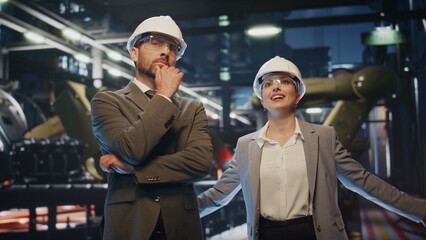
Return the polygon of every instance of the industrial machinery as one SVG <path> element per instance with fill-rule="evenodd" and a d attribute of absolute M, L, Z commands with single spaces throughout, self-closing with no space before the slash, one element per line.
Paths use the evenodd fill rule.
<path fill-rule="evenodd" d="M 49 118 L 41 124 L 31 129 L 27 129 L 25 117 L 19 103 L 8 93 L 0 89 L 0 178 L 2 185 L 1 211 L 13 208 L 29 208 L 29 236 L 39 236 L 39 240 L 46 237 L 54 239 L 64 232 L 56 230 L 57 206 L 68 204 L 86 205 L 86 228 L 77 228 L 81 235 L 96 237 L 100 214 L 92 213 L 92 209 L 101 212 L 106 191 L 105 175 L 99 168 L 98 162 L 100 151 L 91 128 L 90 107 L 89 100 L 96 91 L 80 83 L 67 82 L 55 89 L 53 105 L 57 115 Z M 353 73 L 333 78 L 304 78 L 307 90 L 301 107 L 313 106 L 338 101 L 323 124 L 335 127 L 343 144 L 349 146 L 360 126 L 378 99 L 387 95 L 393 88 L 397 76 L 390 70 L 380 66 L 361 68 Z M 243 223 L 245 211 L 242 196 L 238 195 L 233 203 L 203 219 L 206 235 L 212 235 Z M 45 233 L 36 230 L 37 215 L 35 209 L 39 206 L 47 206 L 49 218 L 45 224 L 50 230 Z M 201 190 L 212 185 L 200 183 L 197 189 Z M 260 106 L 260 102 L 253 102 L 255 106 Z M 231 157 L 228 153 L 226 159 Z M 31 197 L 32 201 L 27 200 Z"/>
<path fill-rule="evenodd" d="M 55 90 L 55 100 L 53 104 L 58 117 L 53 117 L 30 130 L 26 129 L 25 117 L 17 102 L 11 96 L 1 89 L 2 100 L 0 106 L 1 111 L 0 132 L 0 151 L 5 156 L 8 151 L 16 149 L 12 143 L 28 147 L 29 140 L 25 143 L 19 140 L 47 138 L 58 135 L 65 131 L 69 137 L 82 142 L 82 156 L 81 164 L 98 180 L 103 181 L 105 174 L 100 170 L 97 162 L 100 156 L 100 151 L 92 131 L 91 125 L 89 100 L 95 91 L 83 84 L 69 81 Z M 304 78 L 307 89 L 306 94 L 301 103 L 302 108 L 337 101 L 333 109 L 323 124 L 335 127 L 341 141 L 345 146 L 349 147 L 360 126 L 378 99 L 384 97 L 392 91 L 396 82 L 396 75 L 390 70 L 381 66 L 373 66 L 363 68 L 348 74 L 334 78 Z M 9 169 L 18 166 L 31 166 L 23 163 L 14 164 L 7 160 L 2 160 L 1 164 L 10 167 L 5 169 Z M 260 106 L 259 102 L 254 99 L 254 106 Z M 75 172 L 77 169 L 67 169 Z M 27 171 L 19 171 L 29 173 L 28 168 Z"/>
<path fill-rule="evenodd" d="M 26 119 L 22 109 L 19 104 L 12 95 L 0 88 L 0 152 L 7 152 L 14 141 L 20 140 L 28 128 Z"/>
<path fill-rule="evenodd" d="M 357 132 L 371 110 L 379 99 L 384 97 L 393 91 L 397 81 L 397 77 L 395 73 L 389 69 L 382 66 L 373 66 L 362 68 L 355 72 L 334 78 L 309 78 L 304 80 L 307 87 L 306 95 L 303 100 L 302 106 L 311 106 L 317 104 L 325 103 L 338 100 L 337 104 L 335 105 L 323 124 L 329 126 L 333 126 L 336 130 L 340 140 L 344 146 L 349 147 Z"/>

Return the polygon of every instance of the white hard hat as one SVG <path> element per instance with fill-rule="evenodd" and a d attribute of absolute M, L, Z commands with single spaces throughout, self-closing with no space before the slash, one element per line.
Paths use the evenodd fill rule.
<path fill-rule="evenodd" d="M 259 99 L 262 99 L 262 90 L 261 88 L 262 78 L 266 75 L 270 73 L 276 73 L 283 72 L 288 73 L 297 78 L 298 92 L 300 95 L 300 99 L 304 96 L 306 89 L 305 85 L 303 81 L 302 76 L 299 70 L 295 64 L 288 60 L 282 57 L 276 56 L 263 64 L 260 68 L 254 80 L 253 84 L 253 88 L 254 92 Z"/>
<path fill-rule="evenodd" d="M 132 48 L 135 44 L 137 40 L 139 40 L 142 34 L 147 33 L 160 33 L 171 37 L 178 41 L 180 45 L 180 49 L 178 53 L 177 58 L 178 59 L 183 56 L 185 50 L 187 46 L 183 38 L 182 33 L 180 29 L 173 19 L 169 16 L 155 16 L 157 17 L 152 17 L 145 20 L 139 24 L 133 33 L 128 39 L 126 47 L 130 54 Z"/>

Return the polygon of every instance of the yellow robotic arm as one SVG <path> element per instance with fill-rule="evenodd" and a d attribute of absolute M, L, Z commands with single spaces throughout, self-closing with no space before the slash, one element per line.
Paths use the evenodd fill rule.
<path fill-rule="evenodd" d="M 359 128 L 375 104 L 377 100 L 387 95 L 394 89 L 397 79 L 396 74 L 389 69 L 382 66 L 372 66 L 360 69 L 354 73 L 348 74 L 334 78 L 308 78 L 304 79 L 306 85 L 307 91 L 302 101 L 301 106 L 306 107 L 338 100 L 338 101 L 322 125 L 334 126 L 343 145 L 349 147 Z"/>

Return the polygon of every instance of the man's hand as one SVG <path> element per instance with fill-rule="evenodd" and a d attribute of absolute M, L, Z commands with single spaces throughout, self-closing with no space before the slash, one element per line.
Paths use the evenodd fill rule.
<path fill-rule="evenodd" d="M 157 65 L 156 67 L 155 74 L 155 82 L 157 89 L 157 94 L 161 94 L 171 99 L 177 91 L 181 83 L 184 73 L 182 73 L 179 69 L 172 66 L 165 66 L 161 67 Z"/>
<path fill-rule="evenodd" d="M 121 174 L 130 174 L 134 173 L 134 166 L 125 162 L 120 160 L 116 155 L 112 154 L 109 154 L 101 156 L 100 161 L 100 165 L 101 169 L 105 172 L 115 172 Z"/>

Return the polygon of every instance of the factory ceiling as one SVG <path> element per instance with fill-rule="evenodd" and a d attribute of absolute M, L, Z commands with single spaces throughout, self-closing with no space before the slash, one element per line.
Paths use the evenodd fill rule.
<path fill-rule="evenodd" d="M 105 1 L 99 0 L 95 0 L 100 6 L 125 23 L 133 26 L 139 23 L 143 19 L 153 16 L 160 15 L 170 15 L 177 20 L 185 20 L 198 18 L 213 17 L 223 15 L 227 15 L 232 19 L 239 20 L 247 18 L 247 14 L 260 13 L 279 11 L 288 11 L 298 9 L 318 8 L 325 7 L 352 5 L 359 5 L 366 4 L 372 1 L 364 0 L 324 0 L 320 1 L 310 0 L 301 0 L 297 1 L 283 0 L 266 0 L 262 1 L 248 0 L 192 0 L 163 0 L 159 1 L 149 0 L 109 0 Z"/>
<path fill-rule="evenodd" d="M 216 106 L 211 106 L 214 111 L 222 112 L 221 104 L 226 106 L 243 94 L 247 103 L 251 96 L 251 82 L 257 68 L 267 59 L 275 55 L 284 55 L 298 64 L 306 77 L 319 76 L 326 76 L 332 68 L 331 64 L 339 65 L 349 63 L 353 66 L 370 63 L 360 57 L 367 48 L 361 44 L 361 32 L 371 31 L 376 26 L 382 24 L 393 24 L 402 19 L 424 19 L 425 13 L 421 5 L 410 12 L 405 5 L 397 1 L 367 0 L 300 0 L 296 1 L 282 0 L 265 0 L 261 1 L 249 0 L 156 0 L 94 0 L 90 1 L 78 0 L 11 0 L 1 5 L 0 22 L 3 33 L 3 53 L 10 53 L 4 57 L 4 62 L 10 65 L 10 71 L 6 68 L 1 74 L 2 84 L 11 79 L 25 79 L 36 76 L 50 78 L 52 66 L 58 67 L 57 62 L 62 61 L 68 68 L 60 69 L 60 79 L 64 79 L 64 72 L 76 75 L 75 80 L 81 76 L 69 68 L 80 53 L 93 59 L 97 55 L 101 60 L 101 66 L 88 63 L 83 71 L 89 80 L 102 78 L 104 86 L 118 87 L 134 77 L 133 64 L 124 48 L 125 43 L 132 30 L 144 19 L 159 15 L 170 15 L 177 21 L 190 47 L 177 66 L 185 71 L 185 93 L 197 98 L 209 98 Z M 272 23 L 284 29 L 281 35 L 261 41 L 247 36 L 244 31 L 251 25 L 262 21 Z M 23 37 L 29 30 L 46 37 L 46 42 L 36 44 Z M 84 36 L 82 40 L 67 40 L 62 32 L 66 28 L 74 29 Z M 121 60 L 116 61 L 109 58 L 111 50 L 123 56 Z M 111 69 L 120 70 L 122 78 L 111 75 Z M 346 30 L 352 27 L 359 27 L 358 23 L 364 23 L 362 30 Z M 229 21 L 229 25 L 220 25 L 222 15 Z M 235 92 L 235 98 L 231 99 L 230 94 L 223 90 L 227 88 Z M 309 27 L 322 26 L 312 32 Z M 93 69 L 98 69 L 101 74 L 95 75 Z M 40 71 L 40 64 L 47 69 Z M 235 106 L 245 105 L 238 102 Z M 73 10 L 74 6 L 81 10 Z M 356 54 L 348 53 L 355 50 Z"/>

